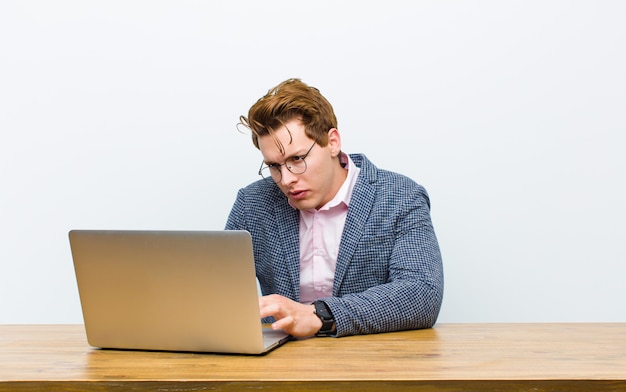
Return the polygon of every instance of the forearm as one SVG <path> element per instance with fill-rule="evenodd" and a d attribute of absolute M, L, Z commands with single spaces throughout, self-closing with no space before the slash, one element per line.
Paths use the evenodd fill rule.
<path fill-rule="evenodd" d="M 374 287 L 361 293 L 349 294 L 339 297 L 332 297 L 323 299 L 329 306 L 335 318 L 336 324 L 336 336 L 342 336 L 397 331 L 401 330 L 429 328 L 435 324 L 441 306 L 443 295 L 443 288 L 422 282 L 399 281 Z"/>

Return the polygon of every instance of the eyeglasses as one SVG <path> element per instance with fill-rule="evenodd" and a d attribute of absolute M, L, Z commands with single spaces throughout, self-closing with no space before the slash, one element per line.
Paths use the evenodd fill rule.
<path fill-rule="evenodd" d="M 259 175 L 268 180 L 272 180 L 277 183 L 281 181 L 282 177 L 282 166 L 285 166 L 292 174 L 301 174 L 305 172 L 307 168 L 307 165 L 305 159 L 318 141 L 315 141 L 304 155 L 297 155 L 290 157 L 282 164 L 278 164 L 274 163 L 266 166 L 262 163 L 258 173 Z"/>

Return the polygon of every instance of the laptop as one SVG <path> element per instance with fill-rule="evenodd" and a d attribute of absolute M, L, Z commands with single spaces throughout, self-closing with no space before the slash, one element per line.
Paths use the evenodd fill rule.
<path fill-rule="evenodd" d="M 149 231 L 73 230 L 68 233 L 88 343 L 93 347 L 115 349 L 203 352 L 258 355 L 267 353 L 291 338 L 284 331 L 275 331 L 261 324 L 251 236 L 247 231 Z"/>

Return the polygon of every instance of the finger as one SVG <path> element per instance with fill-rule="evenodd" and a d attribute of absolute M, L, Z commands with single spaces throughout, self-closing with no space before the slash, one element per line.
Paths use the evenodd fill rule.
<path fill-rule="evenodd" d="M 281 310 L 278 304 L 273 303 L 269 303 L 262 306 L 260 306 L 260 318 L 265 318 L 271 316 L 272 316 L 277 319 L 281 318 Z"/>
<path fill-rule="evenodd" d="M 261 296 L 259 297 L 258 298 L 259 302 L 259 306 L 262 307 L 270 303 L 267 296 Z"/>
<path fill-rule="evenodd" d="M 270 305 L 270 304 L 279 303 L 284 299 L 280 296 L 275 294 L 271 294 L 271 295 L 264 296 L 260 296 L 259 299 L 259 306 L 262 307 Z"/>
<path fill-rule="evenodd" d="M 294 330 L 295 326 L 295 319 L 291 316 L 287 316 L 278 320 L 272 324 L 272 329 L 276 330 L 281 329 L 290 334 L 289 330 L 290 331 Z"/>

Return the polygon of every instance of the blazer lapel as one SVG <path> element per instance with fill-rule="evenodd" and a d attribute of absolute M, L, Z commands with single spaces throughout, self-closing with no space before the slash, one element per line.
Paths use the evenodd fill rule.
<path fill-rule="evenodd" d="M 365 230 L 365 226 L 375 199 L 375 191 L 368 181 L 364 181 L 362 177 L 359 182 L 355 185 L 351 199 L 342 236 L 340 243 L 336 268 L 333 286 L 333 295 L 337 296 L 347 270 L 360 239 Z"/>

